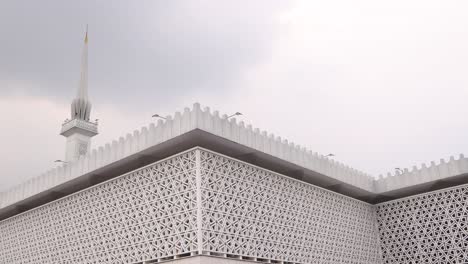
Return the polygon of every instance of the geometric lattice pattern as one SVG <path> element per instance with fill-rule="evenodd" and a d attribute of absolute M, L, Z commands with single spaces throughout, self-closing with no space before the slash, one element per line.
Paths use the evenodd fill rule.
<path fill-rule="evenodd" d="M 375 209 L 372 205 L 290 178 L 283 176 L 261 168 L 208 151 L 201 150 L 201 169 L 203 216 L 203 249 L 207 251 L 298 263 L 367 263 L 372 264 L 381 263 L 381 257 Z"/>
<path fill-rule="evenodd" d="M 442 190 L 384 203 L 377 205 L 378 220 L 384 263 L 468 263 L 468 185 Z"/>
<path fill-rule="evenodd" d="M 195 169 L 195 151 L 190 151 L 124 175 L 32 210 L 0 222 L 0 263 L 133 263 L 180 254 L 197 250 L 196 198 Z"/>
<path fill-rule="evenodd" d="M 127 263 L 148 263 L 188 254 L 216 254 L 228 257 L 237 257 L 288 263 L 382 263 L 375 207 L 366 203 L 242 162 L 206 150 L 194 149 L 166 159 L 10 218 L 0 222 L 0 263 L 98 263 L 102 264 Z"/>

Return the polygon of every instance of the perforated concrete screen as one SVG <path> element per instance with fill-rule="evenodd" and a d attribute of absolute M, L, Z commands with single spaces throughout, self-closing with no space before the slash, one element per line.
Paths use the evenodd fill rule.
<path fill-rule="evenodd" d="M 197 250 L 195 176 L 195 152 L 191 151 L 125 175 L 54 202 L 0 222 L 0 263 L 135 263 L 149 259 L 158 259 Z"/>
<path fill-rule="evenodd" d="M 424 194 L 380 204 L 377 207 L 380 235 L 383 252 L 384 263 L 451 263 L 458 264 L 468 262 L 468 185 Z"/>
<path fill-rule="evenodd" d="M 203 201 L 203 248 L 208 251 L 219 252 L 277 260 L 285 260 L 296 263 L 380 263 L 380 252 L 374 208 L 370 205 L 278 174 L 207 151 L 201 151 L 201 170 Z"/>
<path fill-rule="evenodd" d="M 143 168 L 0 222 L 0 263 L 146 263 L 199 254 L 282 263 L 380 263 L 380 251 L 375 214 L 373 206 L 209 151 L 194 149 Z"/>

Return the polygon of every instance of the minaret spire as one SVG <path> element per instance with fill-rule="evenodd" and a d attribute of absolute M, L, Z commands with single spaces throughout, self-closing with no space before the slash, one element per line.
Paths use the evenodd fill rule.
<path fill-rule="evenodd" d="M 79 119 L 89 121 L 91 109 L 91 103 L 88 98 L 88 28 L 87 26 L 86 31 L 82 53 L 81 64 L 81 73 L 79 85 L 76 98 L 73 101 L 71 107 L 71 119 Z"/>
<path fill-rule="evenodd" d="M 98 134 L 97 123 L 90 122 L 91 104 L 88 97 L 88 25 L 87 27 L 83 46 L 81 62 L 81 74 L 78 88 L 76 96 L 73 100 L 71 106 L 71 120 L 66 120 L 62 127 L 61 134 L 67 138 L 66 149 L 66 161 L 71 162 L 78 159 L 80 155 L 84 155 L 89 152 L 92 137 Z"/>

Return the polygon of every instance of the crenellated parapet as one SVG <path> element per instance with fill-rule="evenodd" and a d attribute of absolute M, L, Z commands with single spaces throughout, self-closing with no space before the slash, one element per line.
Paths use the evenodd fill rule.
<path fill-rule="evenodd" d="M 453 157 L 447 162 L 442 160 L 440 164 L 433 163 L 429 166 L 423 165 L 420 169 L 406 170 L 401 174 L 376 179 L 372 176 L 316 153 L 287 140 L 246 124 L 242 121 L 238 122 L 235 118 L 228 119 L 226 115 L 220 115 L 218 111 L 213 112 L 207 107 L 201 109 L 200 104 L 195 103 L 192 108 L 186 108 L 182 111 L 150 125 L 88 152 L 77 159 L 50 170 L 8 190 L 0 193 L 0 209 L 13 204 L 94 171 L 148 149 L 195 130 L 201 130 L 227 140 L 269 155 L 322 175 L 334 181 L 335 186 L 345 184 L 375 195 L 397 189 L 450 177 L 468 172 L 468 159 L 462 156 L 457 161 Z"/>
<path fill-rule="evenodd" d="M 375 186 L 376 186 L 375 193 L 383 193 L 391 191 L 410 187 L 431 182 L 436 182 L 442 180 L 446 180 L 452 177 L 468 173 L 468 159 L 461 153 L 457 159 L 452 155 L 448 161 L 444 159 L 440 159 L 439 163 L 432 161 L 428 166 L 424 163 L 418 168 L 417 166 L 413 166 L 410 170 L 406 168 L 402 172 L 388 173 L 386 177 L 380 175 L 376 181 Z"/>
<path fill-rule="evenodd" d="M 169 115 L 164 121 L 160 120 L 155 124 L 150 125 L 95 149 L 83 156 L 80 156 L 78 160 L 61 165 L 12 188 L 0 194 L 0 208 L 4 207 L 85 174 L 143 150 L 174 138 L 192 130 L 199 129 L 246 146 L 319 173 L 368 191 L 373 191 L 373 178 L 369 175 L 316 153 L 287 140 L 238 121 L 234 118 L 228 119 L 226 115 L 221 116 L 218 111 L 211 112 L 210 108 L 201 109 L 200 104 L 196 103 L 192 109 L 185 108 L 183 112 L 176 112 L 173 117 Z"/>

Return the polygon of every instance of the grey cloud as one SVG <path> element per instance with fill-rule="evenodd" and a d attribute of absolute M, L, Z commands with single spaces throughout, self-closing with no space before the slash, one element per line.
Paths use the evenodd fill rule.
<path fill-rule="evenodd" d="M 90 56 L 89 60 L 90 92 L 94 101 L 105 102 L 109 100 L 124 106 L 149 104 L 155 101 L 164 103 L 182 95 L 198 92 L 223 94 L 232 87 L 241 71 L 253 66 L 268 57 L 271 43 L 278 33 L 278 14 L 285 11 L 290 3 L 275 1 L 7 1 L 0 9 L 0 31 L 3 47 L 0 51 L 0 78 L 6 83 L 0 93 L 6 94 L 16 92 L 15 80 L 25 80 L 35 84 L 24 93 L 46 97 L 57 96 L 69 100 L 75 91 L 79 75 L 79 63 L 82 40 L 86 23 L 90 24 Z"/>
<path fill-rule="evenodd" d="M 9 129 L 2 129 L 2 138 L 12 139 L 0 151 L 5 182 L 13 184 L 51 168 L 51 162 L 63 155 L 63 138 L 57 135 L 60 123 L 68 114 L 69 104 L 78 84 L 80 59 L 85 24 L 90 23 L 90 93 L 94 108 L 91 118 L 100 118 L 100 132 L 92 146 L 99 146 L 152 121 L 151 114 L 170 114 L 198 100 L 204 105 L 225 113 L 243 112 L 242 120 L 322 153 L 334 153 L 340 161 L 376 175 L 394 169 L 466 152 L 467 110 L 465 101 L 468 95 L 467 63 L 468 25 L 465 0 L 441 5 L 439 1 L 395 1 L 383 3 L 378 1 L 297 1 L 293 2 L 251 1 L 24 1 L 19 0 L 0 3 L 0 108 L 5 114 L 0 116 Z M 16 137 L 28 134 L 20 139 L 24 147 L 17 147 Z M 16 93 L 23 88 L 22 93 L 13 100 L 7 95 Z M 33 118 L 24 118 L 32 112 L 37 113 Z M 39 139 L 47 148 L 38 144 Z"/>

